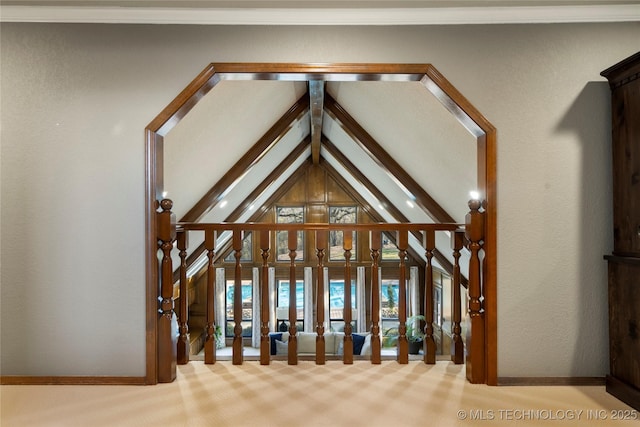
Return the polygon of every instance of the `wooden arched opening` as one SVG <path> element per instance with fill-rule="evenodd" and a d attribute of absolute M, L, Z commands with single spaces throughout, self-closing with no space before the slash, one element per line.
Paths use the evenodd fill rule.
<path fill-rule="evenodd" d="M 159 349 L 158 343 L 164 334 L 171 334 L 170 330 L 159 328 L 159 311 L 165 310 L 159 297 L 158 232 L 157 210 L 163 193 L 163 143 L 165 135 L 219 82 L 226 79 L 266 80 L 343 81 L 420 81 L 455 117 L 477 140 L 477 180 L 480 199 L 484 208 L 484 258 L 482 274 L 483 307 L 484 311 L 483 330 L 472 339 L 467 360 L 467 378 L 475 383 L 497 384 L 497 212 L 496 130 L 472 104 L 443 76 L 431 64 L 293 64 L 271 63 L 221 63 L 208 65 L 147 127 L 145 138 L 145 211 L 146 309 L 146 382 L 150 384 L 172 381 L 175 377 L 176 352 Z"/>

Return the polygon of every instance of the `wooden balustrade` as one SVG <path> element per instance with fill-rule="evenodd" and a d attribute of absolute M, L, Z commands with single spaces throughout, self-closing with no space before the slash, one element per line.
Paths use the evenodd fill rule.
<path fill-rule="evenodd" d="M 381 364 L 381 348 L 380 325 L 380 310 L 377 308 L 380 307 L 380 292 L 379 261 L 381 250 L 381 231 L 376 230 L 372 230 L 369 235 L 370 239 L 370 248 L 372 261 L 371 272 L 371 331 L 372 335 L 371 342 L 372 349 L 371 362 L 374 364 Z"/>
<path fill-rule="evenodd" d="M 433 329 L 434 313 L 433 269 L 432 260 L 436 246 L 435 239 L 435 232 L 432 230 L 426 230 L 424 234 L 424 243 L 426 260 L 425 275 L 425 330 L 424 328 L 425 336 L 423 341 L 424 351 L 424 362 L 428 364 L 435 364 L 436 360 L 436 345 L 434 337 L 434 327 Z"/>
<path fill-rule="evenodd" d="M 461 274 L 459 261 L 464 242 L 464 231 L 460 230 L 456 230 L 452 235 L 452 245 L 454 261 L 452 280 L 451 304 L 452 318 L 452 329 L 451 360 L 457 364 L 462 364 L 464 359 L 464 346 L 461 334 L 461 293 L 460 289 L 461 281 Z"/>
<path fill-rule="evenodd" d="M 316 300 L 316 331 L 317 335 L 316 340 L 316 364 L 322 365 L 325 364 L 326 355 L 325 354 L 326 346 L 324 334 L 325 311 L 324 288 L 324 252 L 327 245 L 327 231 L 323 230 L 318 230 L 315 232 L 316 238 L 316 254 L 318 262 L 317 269 Z"/>
<path fill-rule="evenodd" d="M 482 215 L 480 203 L 470 202 L 470 210 L 464 232 L 455 224 L 334 224 L 318 223 L 296 224 L 268 224 L 264 223 L 224 224 L 178 223 L 177 244 L 180 255 L 180 300 L 179 339 L 173 347 L 178 349 L 178 363 L 188 363 L 188 295 L 186 289 L 186 255 L 189 231 L 204 231 L 204 244 L 208 260 L 206 270 L 206 313 L 205 364 L 216 363 L 216 328 L 215 319 L 214 291 L 216 278 L 214 262 L 217 237 L 224 231 L 232 231 L 231 246 L 235 257 L 234 280 L 234 307 L 233 364 L 243 364 L 242 325 L 242 269 L 241 262 L 243 233 L 252 232 L 258 236 L 262 259 L 260 295 L 261 306 L 260 319 L 260 364 L 270 364 L 270 312 L 276 308 L 270 306 L 268 283 L 272 231 L 288 231 L 287 247 L 289 251 L 289 339 L 287 359 L 289 364 L 297 364 L 297 330 L 296 259 L 298 243 L 298 231 L 315 231 L 317 265 L 316 270 L 316 364 L 325 364 L 325 283 L 324 270 L 328 231 L 333 230 L 343 231 L 344 269 L 344 321 L 343 364 L 353 363 L 352 299 L 351 284 L 351 257 L 354 231 L 368 231 L 371 255 L 370 296 L 371 318 L 371 364 L 381 364 L 380 271 L 382 232 L 396 232 L 399 261 L 398 336 L 397 361 L 402 364 L 408 363 L 406 261 L 410 232 L 421 232 L 424 238 L 423 245 L 427 261 L 425 265 L 424 300 L 425 325 L 424 362 L 430 364 L 436 361 L 436 343 L 434 339 L 433 258 L 436 232 L 450 231 L 454 262 L 452 280 L 452 335 L 451 360 L 458 365 L 464 361 L 464 349 L 461 333 L 462 312 L 460 287 L 461 283 L 460 263 L 461 251 L 467 241 L 471 253 L 469 277 L 469 312 L 473 337 L 467 337 L 467 370 L 470 381 L 476 382 L 485 375 L 483 353 L 472 345 L 484 339 L 484 316 L 481 299 L 481 275 L 480 252 L 482 248 Z M 162 279 L 172 277 L 170 252 L 175 235 L 171 231 L 170 205 L 165 203 L 159 216 L 162 229 L 159 245 L 163 252 L 162 265 Z M 161 290 L 161 318 L 158 324 L 163 328 L 169 327 L 173 312 L 170 288 L 163 283 Z"/>
<path fill-rule="evenodd" d="M 189 311 L 187 284 L 187 266 L 186 261 L 188 242 L 188 234 L 182 230 L 177 233 L 177 248 L 179 251 L 179 256 L 181 261 L 179 270 L 180 274 L 180 295 L 179 328 L 179 337 L 177 351 L 177 364 L 186 364 L 189 362 L 190 350 L 190 345 L 188 321 L 188 309 Z"/>
<path fill-rule="evenodd" d="M 173 204 L 172 200 L 164 199 L 158 204 L 162 211 L 157 213 L 157 229 L 158 243 L 162 253 L 160 280 L 159 299 L 160 303 L 158 325 L 158 382 L 172 382 L 176 376 L 177 353 L 176 324 L 173 296 L 173 268 L 171 256 L 171 252 L 176 235 L 175 216 L 171 211 Z"/>
<path fill-rule="evenodd" d="M 297 364 L 297 294 L 297 284 L 295 259 L 297 255 L 297 229 L 288 230 L 288 245 L 290 261 L 289 274 L 289 330 L 288 353 L 288 362 L 291 366 Z"/>
<path fill-rule="evenodd" d="M 398 311 L 398 316 L 399 324 L 398 329 L 397 352 L 397 361 L 401 364 L 408 364 L 408 339 L 406 333 L 407 310 L 406 305 L 407 300 L 406 289 L 406 255 L 408 247 L 408 234 L 407 230 L 398 230 L 397 235 L 396 244 L 398 248 L 399 264 L 399 278 Z"/>
<path fill-rule="evenodd" d="M 344 331 L 343 354 L 343 360 L 344 364 L 353 364 L 353 352 L 352 317 L 351 268 L 351 256 L 353 235 L 351 231 L 345 230 L 343 233 L 343 245 L 345 262 L 344 263 L 344 298 L 343 311 Z"/>
<path fill-rule="evenodd" d="M 270 361 L 269 317 L 270 309 L 269 299 L 268 286 L 269 265 L 268 260 L 270 252 L 270 230 L 260 230 L 260 245 L 262 260 L 263 260 L 262 267 L 260 294 L 261 301 L 260 326 L 260 332 L 261 336 L 260 343 L 260 363 L 263 365 L 268 365 Z"/>
<path fill-rule="evenodd" d="M 235 259 L 234 278 L 234 308 L 233 312 L 234 322 L 234 333 L 232 347 L 232 360 L 234 365 L 240 365 L 243 361 L 243 330 L 242 326 L 243 314 L 242 287 L 242 271 L 241 264 L 242 250 L 243 230 L 233 230 L 232 245 L 234 252 Z"/>
<path fill-rule="evenodd" d="M 206 311 L 206 323 L 205 332 L 206 334 L 204 347 L 205 353 L 205 364 L 212 364 L 216 362 L 215 316 L 214 293 L 216 277 L 216 271 L 214 266 L 215 252 L 215 246 L 217 234 L 215 230 L 209 230 L 205 235 L 205 239 L 204 243 L 208 260 L 207 264 Z"/>

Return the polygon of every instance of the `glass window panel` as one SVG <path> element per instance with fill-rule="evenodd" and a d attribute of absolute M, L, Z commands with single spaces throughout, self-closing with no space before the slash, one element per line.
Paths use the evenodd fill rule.
<path fill-rule="evenodd" d="M 241 285 L 242 291 L 242 319 L 241 324 L 243 328 L 243 336 L 247 336 L 250 337 L 252 332 L 251 326 L 251 322 L 253 315 L 252 311 L 253 285 L 251 280 L 243 280 Z M 234 336 L 234 298 L 235 282 L 232 280 L 228 280 L 226 286 L 226 317 L 227 321 L 225 335 L 228 336 Z"/>
<path fill-rule="evenodd" d="M 329 223 L 336 223 L 353 224 L 357 223 L 357 208 L 353 206 L 333 206 L 329 208 Z M 329 237 L 329 259 L 338 261 L 345 259 L 343 246 L 344 240 L 344 232 L 335 230 L 330 232 Z M 356 233 L 352 231 L 352 245 L 351 260 L 356 260 L 357 250 Z"/>
<path fill-rule="evenodd" d="M 289 280 L 278 280 L 277 307 L 284 308 L 289 308 Z M 302 320 L 304 317 L 304 281 L 296 281 L 296 302 L 297 320 Z"/>
<path fill-rule="evenodd" d="M 304 223 L 304 207 L 276 207 L 276 223 Z M 288 231 L 276 231 L 276 246 L 277 254 L 276 259 L 279 261 L 290 261 L 288 243 Z M 297 243 L 296 256 L 295 260 L 300 261 L 304 260 L 304 234 L 302 231 L 298 231 L 297 236 Z"/>
<path fill-rule="evenodd" d="M 382 313 L 381 317 L 384 319 L 398 319 L 398 309 L 399 291 L 398 280 L 382 280 L 381 291 L 381 299 Z"/>
<path fill-rule="evenodd" d="M 382 260 L 399 260 L 398 249 L 393 240 L 384 232 L 382 235 Z"/>
<path fill-rule="evenodd" d="M 242 262 L 253 262 L 252 249 L 252 232 L 246 233 L 242 243 L 241 259 L 239 260 Z M 224 262 L 231 262 L 235 263 L 235 251 L 232 249 L 226 257 Z"/>

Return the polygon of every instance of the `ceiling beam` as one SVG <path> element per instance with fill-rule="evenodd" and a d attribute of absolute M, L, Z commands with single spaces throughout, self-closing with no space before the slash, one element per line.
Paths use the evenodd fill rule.
<path fill-rule="evenodd" d="M 311 126 L 311 148 L 313 164 L 318 164 L 320 157 L 320 151 L 322 128 L 322 121 L 324 104 L 325 82 L 320 80 L 312 80 L 308 81 L 309 87 L 310 108 L 311 118 L 310 122 Z"/>
<path fill-rule="evenodd" d="M 285 134 L 290 130 L 296 120 L 298 120 L 305 114 L 309 104 L 308 96 L 305 94 L 257 141 L 241 159 L 228 170 L 225 174 L 180 220 L 180 222 L 197 222 L 218 203 L 242 176 L 249 169 L 254 166 L 262 159 L 269 149 L 273 147 L 280 139 Z"/>
<path fill-rule="evenodd" d="M 455 223 L 456 221 L 429 195 L 381 146 L 352 116 L 348 114 L 340 104 L 328 94 L 325 96 L 325 109 L 345 130 L 360 147 L 364 151 L 378 164 L 381 169 L 385 171 L 397 182 L 413 195 L 415 203 L 423 209 L 435 222 L 444 223 Z"/>

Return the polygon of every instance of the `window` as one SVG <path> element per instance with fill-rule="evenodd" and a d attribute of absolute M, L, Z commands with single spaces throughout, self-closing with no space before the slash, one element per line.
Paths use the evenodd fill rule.
<path fill-rule="evenodd" d="M 251 280 L 243 280 L 241 285 L 242 299 L 242 319 L 241 324 L 243 337 L 252 337 L 253 299 L 252 291 L 253 287 Z M 225 335 L 228 337 L 233 337 L 235 324 L 234 319 L 234 302 L 235 280 L 228 280 L 226 283 L 226 322 Z"/>
<path fill-rule="evenodd" d="M 249 232 L 244 234 L 245 236 L 242 242 L 241 258 L 240 261 L 243 262 L 253 262 L 252 249 L 252 234 L 253 233 Z M 225 262 L 231 262 L 235 263 L 236 259 L 235 258 L 235 252 L 232 248 L 230 252 L 225 259 Z"/>
<path fill-rule="evenodd" d="M 277 298 L 276 319 L 278 325 L 278 329 L 286 327 L 288 331 L 288 316 L 290 292 L 289 291 L 289 280 L 278 280 Z M 301 281 L 296 281 L 296 327 L 298 331 L 302 331 L 304 327 L 304 282 L 300 280 Z"/>
<path fill-rule="evenodd" d="M 343 318 L 344 314 L 344 292 L 345 288 L 344 284 L 344 280 L 330 280 L 329 285 L 329 312 L 330 330 L 332 331 L 343 332 L 345 323 Z M 352 309 L 356 309 L 356 283 L 352 279 L 351 284 L 351 301 Z M 355 332 L 357 326 L 357 322 L 355 318 L 352 318 L 352 323 L 353 329 Z"/>
<path fill-rule="evenodd" d="M 357 210 L 355 206 L 341 207 L 331 206 L 329 209 L 329 223 L 344 224 L 355 224 L 357 221 L 356 214 Z M 329 260 L 345 260 L 343 247 L 344 239 L 344 231 L 330 231 L 329 240 Z M 357 252 L 356 249 L 356 233 L 352 231 L 352 243 L 351 260 L 355 260 Z"/>
<path fill-rule="evenodd" d="M 382 233 L 382 254 L 381 256 L 382 260 L 399 260 L 398 248 L 394 242 L 387 233 Z"/>
<path fill-rule="evenodd" d="M 304 207 L 276 207 L 276 223 L 304 223 Z M 288 231 L 276 231 L 276 240 L 277 254 L 276 259 L 279 261 L 290 261 L 288 243 Z M 304 235 L 303 231 L 297 231 L 297 238 L 296 261 L 300 261 L 304 260 Z"/>
<path fill-rule="evenodd" d="M 399 321 L 398 312 L 399 290 L 398 280 L 382 280 L 381 289 L 381 321 L 382 339 L 383 347 L 395 347 L 397 344 Z"/>

